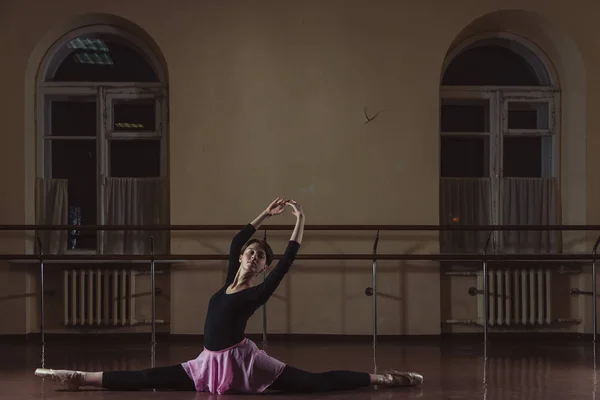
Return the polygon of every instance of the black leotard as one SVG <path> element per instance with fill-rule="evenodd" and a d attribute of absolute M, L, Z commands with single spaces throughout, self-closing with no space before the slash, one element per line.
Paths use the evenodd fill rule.
<path fill-rule="evenodd" d="M 228 348 L 238 343 L 244 339 L 246 325 L 248 320 L 258 308 L 264 304 L 274 292 L 292 264 L 300 247 L 299 243 L 295 241 L 289 241 L 286 251 L 275 267 L 268 275 L 265 281 L 258 285 L 232 294 L 227 294 L 226 289 L 232 283 L 240 265 L 239 258 L 242 247 L 252 236 L 256 231 L 253 225 L 247 224 L 232 240 L 229 253 L 228 272 L 224 286 L 212 296 L 209 302 L 204 331 L 204 347 L 209 350 L 216 351 Z"/>

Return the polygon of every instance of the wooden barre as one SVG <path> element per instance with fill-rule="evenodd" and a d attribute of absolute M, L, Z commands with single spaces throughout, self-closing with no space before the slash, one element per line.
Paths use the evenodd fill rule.
<path fill-rule="evenodd" d="M 600 225 L 305 225 L 305 230 L 322 231 L 488 231 L 600 231 Z M 0 231 L 55 231 L 67 230 L 88 231 L 92 230 L 97 231 L 131 231 L 135 230 L 150 231 L 233 231 L 242 229 L 244 225 L 0 225 Z M 294 225 L 264 225 L 257 229 L 261 231 L 268 230 L 273 231 L 292 230 Z"/>
<path fill-rule="evenodd" d="M 298 254 L 295 259 L 300 260 L 373 260 L 382 261 L 387 260 L 391 261 L 398 260 L 427 261 L 486 261 L 490 262 L 507 261 L 560 261 L 564 262 L 585 261 L 592 261 L 600 259 L 600 255 L 581 253 L 507 254 L 450 254 L 436 253 L 434 254 L 379 254 L 375 256 L 371 254 Z M 187 261 L 202 260 L 207 261 L 228 260 L 228 254 L 168 254 L 144 255 L 122 254 L 101 255 L 91 254 L 74 254 L 70 255 L 58 254 L 45 254 L 41 255 L 35 254 L 0 254 L 0 260 L 21 261 L 94 261 L 156 261 L 161 262 L 174 261 Z M 276 255 L 276 259 L 282 255 Z"/>

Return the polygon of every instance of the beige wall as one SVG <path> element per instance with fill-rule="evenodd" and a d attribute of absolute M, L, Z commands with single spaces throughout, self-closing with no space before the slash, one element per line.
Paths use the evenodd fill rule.
<path fill-rule="evenodd" d="M 0 265 L 0 310 L 2 317 L 2 322 L 0 325 L 0 334 L 21 334 L 27 332 L 27 319 L 29 306 L 28 299 L 36 294 L 27 290 L 26 279 L 27 275 L 23 271 L 22 266 L 12 266 L 3 261 Z"/>
<path fill-rule="evenodd" d="M 525 36 L 537 43 L 553 62 L 563 90 L 563 129 L 561 171 L 564 223 L 599 223 L 600 211 L 593 207 L 600 199 L 600 186 L 596 184 L 597 157 L 584 157 L 600 147 L 598 132 L 599 87 L 593 71 L 599 68 L 594 1 L 423 1 L 418 5 L 410 1 L 277 1 L 92 1 L 88 0 L 49 2 L 5 0 L 0 15 L 0 49 L 5 56 L 1 69 L 3 131 L 0 152 L 0 184 L 3 189 L 0 224 L 34 223 L 35 134 L 34 105 L 36 70 L 47 48 L 65 32 L 86 23 L 131 21 L 155 41 L 168 67 L 170 111 L 171 224 L 241 224 L 250 220 L 276 195 L 295 198 L 305 206 L 308 224 L 438 224 L 439 137 L 438 132 L 439 79 L 446 53 L 463 38 L 489 29 L 506 30 Z M 269 327 L 272 332 L 366 334 L 371 333 L 371 304 L 363 289 L 371 285 L 370 262 L 298 262 L 269 305 Z M 389 296 L 379 299 L 380 334 L 435 334 L 440 333 L 440 278 L 437 266 L 426 263 L 381 263 L 380 290 Z M 174 267 L 170 285 L 171 333 L 201 333 L 208 297 L 223 283 L 223 264 L 197 265 L 191 263 Z M 323 236 L 308 232 L 302 252 L 370 252 L 374 233 Z M 384 234 L 380 252 L 436 252 L 436 234 Z M 226 252 L 229 236 L 175 234 L 172 252 Z M 0 240 L 0 251 L 21 253 L 31 246 L 22 233 Z M 459 314 L 475 304 L 462 291 L 452 295 L 454 318 L 467 318 Z M 17 322 L 1 332 L 36 332 L 38 325 Z M 35 281 L 10 269 L 4 272 L 20 283 L 13 292 Z M 586 250 L 585 235 L 570 235 L 572 251 Z M 4 300 L 0 304 L 3 321 L 11 321 L 17 310 Z M 573 312 L 579 316 L 590 308 L 583 299 L 573 299 Z M 383 110 L 377 119 L 365 125 L 364 106 L 372 113 Z M 248 325 L 251 332 L 261 331 L 260 312 Z M 276 236 L 276 250 L 282 251 L 286 236 Z M 587 287 L 588 277 L 574 278 L 580 288 Z M 25 308 L 35 316 L 37 301 Z M 292 223 L 290 216 L 272 222 Z"/>

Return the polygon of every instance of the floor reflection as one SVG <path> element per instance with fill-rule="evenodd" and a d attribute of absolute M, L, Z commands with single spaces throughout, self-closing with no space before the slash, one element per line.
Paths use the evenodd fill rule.
<path fill-rule="evenodd" d="M 573 341 L 525 340 L 515 342 L 490 340 L 486 346 L 479 341 L 402 338 L 394 341 L 388 340 L 378 341 L 376 345 L 368 338 L 359 342 L 321 341 L 285 341 L 269 340 L 266 350 L 271 355 L 299 368 L 315 371 L 346 369 L 370 372 L 394 369 L 417 371 L 426 376 L 422 388 L 365 390 L 348 393 L 297 395 L 267 394 L 273 398 L 296 397 L 302 399 L 326 398 L 337 399 L 451 399 L 541 399 L 596 398 L 597 386 L 597 348 L 590 340 Z M 29 344 L 0 343 L 0 383 L 7 398 L 24 398 L 37 399 L 64 395 L 55 384 L 34 377 L 33 372 L 37 367 L 73 369 L 90 371 L 139 369 L 178 363 L 195 357 L 202 348 L 201 343 L 162 340 L 153 346 L 149 341 L 119 340 L 113 343 L 74 339 L 54 341 L 47 339 L 45 345 Z M 185 393 L 157 392 L 152 395 L 154 399 L 215 399 L 241 398 L 238 396 L 218 396 L 202 393 Z M 98 399 L 107 397 L 113 399 L 138 398 L 135 393 L 111 393 L 91 389 L 85 393 L 86 398 Z"/>

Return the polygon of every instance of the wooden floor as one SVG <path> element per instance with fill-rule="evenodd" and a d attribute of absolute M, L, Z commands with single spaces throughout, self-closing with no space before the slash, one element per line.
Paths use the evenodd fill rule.
<path fill-rule="evenodd" d="M 506 399 L 595 399 L 597 385 L 595 348 L 590 339 L 556 340 L 522 339 L 512 342 L 491 337 L 487 345 L 483 346 L 481 336 L 465 339 L 407 339 L 378 342 L 375 360 L 372 342 L 367 339 L 352 341 L 301 340 L 271 341 L 266 349 L 269 354 L 291 365 L 313 371 L 345 368 L 373 373 L 375 362 L 379 371 L 391 368 L 415 371 L 424 374 L 425 380 L 421 388 L 377 389 L 323 394 L 300 395 L 267 394 L 267 398 L 328 399 L 477 399 L 481 400 Z M 47 368 L 89 370 L 141 369 L 152 365 L 152 350 L 148 338 L 137 344 L 131 340 L 66 340 L 62 338 L 47 338 L 45 347 L 37 343 L 0 339 L 0 399 L 180 399 L 241 399 L 262 398 L 266 396 L 213 395 L 204 393 L 160 392 L 111 392 L 93 389 L 80 392 L 63 391 L 51 381 L 39 379 L 33 375 L 34 369 L 43 365 Z M 169 339 L 160 339 L 154 351 L 156 366 L 175 364 L 196 357 L 202 344 Z"/>

